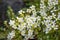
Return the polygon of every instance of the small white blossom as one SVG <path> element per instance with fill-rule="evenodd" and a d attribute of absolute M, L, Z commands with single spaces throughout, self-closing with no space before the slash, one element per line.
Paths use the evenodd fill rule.
<path fill-rule="evenodd" d="M 60 21 L 60 12 L 58 12 L 58 18 Z"/>
<path fill-rule="evenodd" d="M 33 5 L 31 6 L 29 7 L 31 8 L 35 8 L 35 6 Z"/>
<path fill-rule="evenodd" d="M 27 35 L 25 34 L 26 32 L 24 29 L 22 32 L 21 30 L 21 35 L 23 36 Z"/>
<path fill-rule="evenodd" d="M 31 9 L 27 9 L 27 12 L 30 13 L 31 13 L 32 10 Z"/>
<path fill-rule="evenodd" d="M 25 13 L 25 11 L 21 10 L 17 12 L 20 14 Z"/>
<path fill-rule="evenodd" d="M 13 25 L 12 28 L 17 29 L 17 26 L 15 25 Z"/>
<path fill-rule="evenodd" d="M 28 38 L 31 38 L 33 35 L 33 30 L 29 30 L 28 33 Z"/>
<path fill-rule="evenodd" d="M 17 17 L 18 22 L 24 22 L 23 18 L 21 18 Z"/>
<path fill-rule="evenodd" d="M 20 31 L 23 31 L 25 27 L 22 26 L 24 25 L 18 25 L 18 28 L 16 28 Z"/>
<path fill-rule="evenodd" d="M 52 14 L 52 17 L 55 18 L 56 18 L 56 16 L 53 12 Z"/>
<path fill-rule="evenodd" d="M 10 20 L 9 25 L 12 26 L 16 23 L 15 22 L 14 20 Z"/>
<path fill-rule="evenodd" d="M 31 10 L 35 10 L 35 6 L 33 4 L 31 7 L 30 5 Z"/>
<path fill-rule="evenodd" d="M 13 31 L 9 33 L 7 37 L 8 40 L 11 40 L 15 35 L 15 31 Z"/>
<path fill-rule="evenodd" d="M 50 32 L 49 31 L 52 29 L 50 28 L 46 28 L 45 32 L 46 34 Z"/>

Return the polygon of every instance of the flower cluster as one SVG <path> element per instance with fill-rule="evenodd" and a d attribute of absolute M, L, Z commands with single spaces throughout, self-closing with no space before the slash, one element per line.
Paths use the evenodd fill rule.
<path fill-rule="evenodd" d="M 9 24 L 13 29 L 18 30 L 22 33 L 20 33 L 24 38 L 24 40 L 28 40 L 29 38 L 32 39 L 33 39 L 35 35 L 34 30 L 38 28 L 40 29 L 40 16 L 37 15 L 38 12 L 36 10 L 34 5 L 32 5 L 28 10 L 27 8 L 26 12 L 22 10 L 19 11 L 18 13 L 19 13 L 17 17 L 15 18 L 17 19 L 11 19 L 9 22 Z"/>
<path fill-rule="evenodd" d="M 20 32 L 21 36 L 23 36 L 23 38 L 24 40 L 33 39 L 41 31 L 43 31 L 43 33 L 48 34 L 51 30 L 57 30 L 59 26 L 57 23 L 58 22 L 60 21 L 60 12 L 57 13 L 54 13 L 57 12 L 57 10 L 58 10 L 56 6 L 58 4 L 58 0 L 48 0 L 48 6 L 47 6 L 44 4 L 44 0 L 40 0 L 40 10 L 36 10 L 36 7 L 34 5 L 30 6 L 27 10 L 24 11 L 24 10 L 20 10 L 20 11 L 18 11 L 19 14 L 18 14 L 18 16 L 15 17 L 15 19 L 12 19 L 9 21 L 9 26 L 12 27 L 14 30 L 18 30 Z M 43 27 L 43 26 L 45 26 Z M 43 28 L 41 29 L 41 28 Z M 8 36 L 10 35 L 10 34 Z M 58 21 L 59 20 L 59 21 Z M 43 29 L 43 30 L 42 29 Z M 9 39 L 9 38 L 8 38 Z"/>
<path fill-rule="evenodd" d="M 60 20 L 59 15 L 60 13 L 54 13 L 58 11 L 56 10 L 58 10 L 56 5 L 58 5 L 58 0 L 48 0 L 48 5 L 47 7 L 44 3 L 44 0 L 43 1 L 41 0 L 40 7 L 40 15 L 42 16 L 43 20 L 44 21 L 41 21 L 43 25 L 45 25 L 46 28 L 43 29 L 43 32 L 47 33 L 51 30 L 54 29 L 54 30 L 58 29 L 58 26 L 56 22 L 59 20 Z M 57 16 L 57 14 L 58 14 L 58 15 Z"/>

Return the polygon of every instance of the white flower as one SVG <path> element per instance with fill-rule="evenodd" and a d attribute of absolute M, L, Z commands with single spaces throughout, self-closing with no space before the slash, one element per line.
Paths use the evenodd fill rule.
<path fill-rule="evenodd" d="M 21 31 L 21 35 L 24 36 L 25 36 L 25 34 L 26 30 L 22 30 L 24 31 Z"/>
<path fill-rule="evenodd" d="M 28 33 L 28 38 L 31 38 L 33 35 L 33 30 L 29 30 Z"/>
<path fill-rule="evenodd" d="M 15 31 L 13 31 L 9 33 L 7 37 L 8 40 L 11 40 L 15 35 Z"/>
<path fill-rule="evenodd" d="M 37 14 L 36 10 L 32 11 L 33 15 L 32 13 L 32 16 L 36 16 Z"/>
<path fill-rule="evenodd" d="M 38 20 L 36 21 L 38 21 L 42 20 L 41 19 L 40 15 L 39 17 L 38 15 L 36 19 Z"/>
<path fill-rule="evenodd" d="M 45 18 L 51 20 L 52 18 L 52 16 L 47 16 L 49 17 Z"/>
<path fill-rule="evenodd" d="M 46 12 L 43 10 L 41 10 L 40 13 L 40 15 L 44 17 L 47 16 Z"/>
<path fill-rule="evenodd" d="M 44 20 L 45 25 L 46 24 L 49 24 L 50 20 Z"/>
<path fill-rule="evenodd" d="M 22 14 L 23 11 L 21 10 L 17 12 L 19 12 L 19 14 Z"/>
<path fill-rule="evenodd" d="M 19 27 L 17 28 L 19 31 L 23 31 L 27 26 L 26 27 L 26 23 L 23 23 L 17 26 Z"/>
<path fill-rule="evenodd" d="M 46 6 L 44 4 L 40 4 L 40 8 L 45 8 Z"/>
<path fill-rule="evenodd" d="M 24 40 L 28 40 L 29 39 L 27 34 L 24 39 Z"/>
<path fill-rule="evenodd" d="M 48 4 L 49 6 L 54 4 L 52 4 L 53 2 L 53 0 L 48 0 Z"/>
<path fill-rule="evenodd" d="M 15 25 L 13 25 L 12 28 L 17 29 L 17 26 Z"/>
<path fill-rule="evenodd" d="M 58 18 L 60 21 L 60 12 L 58 12 Z"/>
<path fill-rule="evenodd" d="M 55 18 L 56 18 L 56 16 L 53 12 L 52 14 L 52 17 Z"/>
<path fill-rule="evenodd" d="M 20 14 L 25 13 L 25 11 L 21 10 L 17 12 Z"/>
<path fill-rule="evenodd" d="M 16 28 L 20 31 L 23 31 L 24 28 L 23 25 L 18 25 L 18 28 Z"/>
<path fill-rule="evenodd" d="M 24 22 L 23 18 L 21 18 L 17 17 L 18 22 Z"/>
<path fill-rule="evenodd" d="M 32 10 L 31 9 L 27 9 L 27 12 L 30 13 L 31 13 Z"/>
<path fill-rule="evenodd" d="M 33 20 L 32 22 L 31 18 L 27 18 L 26 22 L 30 24 L 33 24 Z"/>
<path fill-rule="evenodd" d="M 29 7 L 31 8 L 31 9 L 36 7 L 33 5 Z"/>
<path fill-rule="evenodd" d="M 14 20 L 10 20 L 9 24 L 11 25 L 9 26 L 13 26 L 15 23 L 15 21 Z"/>
<path fill-rule="evenodd" d="M 49 31 L 52 29 L 50 28 L 46 28 L 45 32 L 46 34 L 50 32 Z"/>
<path fill-rule="evenodd" d="M 49 6 L 58 4 L 58 0 L 48 0 L 48 2 Z"/>
<path fill-rule="evenodd" d="M 34 16 L 30 17 L 31 20 L 35 22 L 36 21 L 36 17 L 32 17 Z"/>
<path fill-rule="evenodd" d="M 55 4 L 58 4 L 58 0 L 54 0 Z"/>
<path fill-rule="evenodd" d="M 33 4 L 31 7 L 30 5 L 31 10 L 35 10 L 35 6 Z"/>

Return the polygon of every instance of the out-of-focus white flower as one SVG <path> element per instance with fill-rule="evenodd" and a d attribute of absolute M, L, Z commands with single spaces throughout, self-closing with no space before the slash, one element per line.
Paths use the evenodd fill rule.
<path fill-rule="evenodd" d="M 56 16 L 53 12 L 52 14 L 52 17 L 55 18 L 56 18 Z"/>
<path fill-rule="evenodd" d="M 41 16 L 45 17 L 46 16 L 47 16 L 46 12 L 43 10 L 40 11 Z"/>
<path fill-rule="evenodd" d="M 21 31 L 21 35 L 23 36 L 27 35 L 25 34 L 26 32 L 26 30 L 22 30 L 24 31 Z"/>
<path fill-rule="evenodd" d="M 55 4 L 58 4 L 58 0 L 54 0 Z"/>
<path fill-rule="evenodd" d="M 51 20 L 52 18 L 52 16 L 48 16 L 47 19 Z"/>
<path fill-rule="evenodd" d="M 17 29 L 17 26 L 15 25 L 12 26 L 13 29 Z"/>
<path fill-rule="evenodd" d="M 49 6 L 54 4 L 51 4 L 55 1 L 52 0 L 48 0 L 48 1 Z"/>
<path fill-rule="evenodd" d="M 9 25 L 12 26 L 16 23 L 15 22 L 14 20 L 10 20 Z"/>
<path fill-rule="evenodd" d="M 8 40 L 11 40 L 15 35 L 15 31 L 13 31 L 9 33 L 7 37 Z"/>
<path fill-rule="evenodd" d="M 16 28 L 20 31 L 22 31 L 26 28 L 22 26 L 24 25 L 18 25 L 18 28 Z"/>
<path fill-rule="evenodd" d="M 36 21 L 36 17 L 32 17 L 34 16 L 30 17 L 31 20 L 35 22 Z"/>
<path fill-rule="evenodd" d="M 48 5 L 50 6 L 58 4 L 58 0 L 48 0 Z"/>
<path fill-rule="evenodd" d="M 37 14 L 36 10 L 35 9 L 33 12 L 32 10 L 32 14 L 34 15 L 31 16 L 36 16 Z"/>
<path fill-rule="evenodd" d="M 32 10 L 31 9 L 27 9 L 27 12 L 30 13 L 31 13 Z"/>
<path fill-rule="evenodd" d="M 31 9 L 36 7 L 33 5 L 29 7 L 31 8 Z"/>
<path fill-rule="evenodd" d="M 57 11 L 57 9 L 54 5 L 54 9 L 51 11 Z"/>
<path fill-rule="evenodd" d="M 44 20 L 45 25 L 46 24 L 49 24 L 50 20 Z"/>
<path fill-rule="evenodd" d="M 33 24 L 34 23 L 32 19 L 31 18 L 27 18 L 26 22 L 30 24 Z"/>
<path fill-rule="evenodd" d="M 52 29 L 50 28 L 46 28 L 45 32 L 46 34 L 50 32 L 49 31 Z"/>
<path fill-rule="evenodd" d="M 21 10 L 17 12 L 20 14 L 25 13 L 25 11 Z"/>
<path fill-rule="evenodd" d="M 35 6 L 33 4 L 31 7 L 30 5 L 31 10 L 35 10 Z"/>
<path fill-rule="evenodd" d="M 46 6 L 44 4 L 40 4 L 40 8 L 45 8 Z"/>
<path fill-rule="evenodd" d="M 26 23 L 23 23 L 17 26 L 19 27 L 17 28 L 19 31 L 23 31 L 27 26 L 26 27 Z"/>
<path fill-rule="evenodd" d="M 24 39 L 24 40 L 28 40 L 29 39 L 27 34 Z"/>
<path fill-rule="evenodd" d="M 46 6 L 44 4 L 44 0 L 41 0 L 40 7 L 40 8 L 44 10 Z"/>
<path fill-rule="evenodd" d="M 21 18 L 17 17 L 18 22 L 24 22 L 23 18 Z"/>
<path fill-rule="evenodd" d="M 23 11 L 21 10 L 20 9 L 19 14 L 22 14 Z"/>
<path fill-rule="evenodd" d="M 36 19 L 39 21 L 41 20 L 41 17 L 39 16 L 38 15 Z"/>
<path fill-rule="evenodd" d="M 48 8 L 51 9 L 55 4 L 54 0 L 48 0 Z"/>
<path fill-rule="evenodd" d="M 60 21 L 60 12 L 58 12 L 58 18 Z"/>
<path fill-rule="evenodd" d="M 33 30 L 29 30 L 28 33 L 28 38 L 31 38 L 33 35 Z"/>

